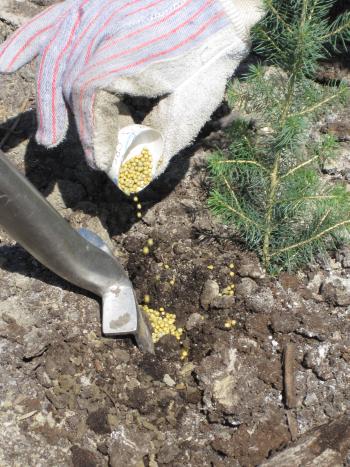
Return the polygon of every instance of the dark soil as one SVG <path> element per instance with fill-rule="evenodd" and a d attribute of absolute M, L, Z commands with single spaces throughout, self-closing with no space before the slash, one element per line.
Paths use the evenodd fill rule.
<path fill-rule="evenodd" d="M 213 218 L 206 207 L 210 184 L 206 164 L 210 147 L 223 138 L 220 132 L 205 138 L 217 125 L 215 121 L 209 124 L 193 147 L 176 157 L 166 173 L 140 196 L 144 217 L 138 221 L 134 203 L 117 190 L 105 176 L 87 169 L 74 127 L 61 147 L 48 151 L 34 143 L 35 112 L 30 109 L 34 94 L 34 66 L 30 65 L 14 75 L 0 77 L 0 140 L 7 138 L 3 149 L 16 165 L 74 227 L 86 226 L 109 242 L 128 271 L 139 301 L 148 294 L 153 308 L 163 307 L 177 316 L 177 325 L 185 328 L 182 342 L 166 335 L 156 346 L 156 356 L 140 353 L 131 338 L 119 339 L 103 338 L 100 328 L 100 303 L 95 297 L 66 283 L 39 264 L 4 232 L 0 230 L 0 343 L 1 357 L 0 390 L 0 466 L 139 466 L 216 466 L 257 466 L 312 429 L 334 420 L 350 410 L 350 249 L 345 247 L 296 275 L 284 273 L 274 279 L 264 274 L 255 255 L 245 251 L 235 237 L 232 229 Z M 337 127 L 342 132 L 342 165 L 327 171 L 328 176 L 350 180 L 350 138 L 343 137 L 350 127 L 344 119 Z M 5 37 L 15 26 L 16 11 L 10 3 L 0 15 L 0 38 Z M 283 356 L 287 345 L 293 343 L 295 351 L 291 361 L 292 373 L 287 375 Z M 26 2 L 21 14 L 30 16 L 47 2 Z M 322 131 L 333 131 L 340 117 L 333 117 L 322 125 Z M 142 249 L 149 237 L 155 241 L 150 253 L 144 256 Z M 217 294 L 231 284 L 235 284 L 235 295 Z M 342 456 L 343 465 L 350 465 L 350 450 Z M 144 102 L 134 101 L 135 111 L 143 112 Z M 219 119 L 228 110 L 223 106 L 213 118 Z M 13 129 L 23 101 L 25 107 Z M 228 320 L 236 320 L 235 326 L 227 327 Z M 188 357 L 181 359 L 182 350 L 188 351 Z"/>

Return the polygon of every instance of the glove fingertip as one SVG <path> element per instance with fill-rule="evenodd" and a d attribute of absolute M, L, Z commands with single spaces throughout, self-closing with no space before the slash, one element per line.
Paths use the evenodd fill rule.
<path fill-rule="evenodd" d="M 38 144 L 43 146 L 49 149 L 54 148 L 60 145 L 64 140 L 66 136 L 68 129 L 68 123 L 66 127 L 61 126 L 61 131 L 55 135 L 54 139 L 51 132 L 44 132 L 39 129 L 36 133 L 35 138 L 35 139 Z"/>
<path fill-rule="evenodd" d="M 29 47 L 21 53 L 16 49 L 10 46 L 7 46 L 6 42 L 0 46 L 0 73 L 6 74 L 15 72 L 27 63 L 34 59 L 38 55 L 38 51 L 36 47 Z"/>

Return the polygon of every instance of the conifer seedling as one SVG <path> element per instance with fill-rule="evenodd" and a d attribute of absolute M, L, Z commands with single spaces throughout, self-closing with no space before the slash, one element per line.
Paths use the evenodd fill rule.
<path fill-rule="evenodd" d="M 328 17 L 335 0 L 265 0 L 266 16 L 253 30 L 253 42 L 255 51 L 264 58 L 264 64 L 251 66 L 243 80 L 235 80 L 229 90 L 229 101 L 233 108 L 253 117 L 256 123 L 253 129 L 246 119 L 236 121 L 228 131 L 231 143 L 227 149 L 215 151 L 209 163 L 212 180 L 212 190 L 209 200 L 210 207 L 224 222 L 233 224 L 239 237 L 244 240 L 247 246 L 258 253 L 266 269 L 273 274 L 283 270 L 292 270 L 311 260 L 315 254 L 324 252 L 349 236 L 350 222 L 350 195 L 344 184 L 327 181 L 321 171 L 324 161 L 337 155 L 337 141 L 329 135 L 315 137 L 312 128 L 324 115 L 349 104 L 349 88 L 344 82 L 322 85 L 315 80 L 319 62 L 334 52 L 344 51 L 350 42 L 350 11 L 341 15 L 332 23 Z"/>

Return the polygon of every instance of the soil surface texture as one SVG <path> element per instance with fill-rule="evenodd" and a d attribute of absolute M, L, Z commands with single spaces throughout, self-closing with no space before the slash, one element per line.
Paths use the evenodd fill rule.
<path fill-rule="evenodd" d="M 35 64 L 30 64 L 14 74 L 0 77 L 0 145 L 9 158 L 74 228 L 87 227 L 106 240 L 127 270 L 140 303 L 149 295 L 149 307 L 176 314 L 176 325 L 184 330 L 180 340 L 166 335 L 157 343 L 155 355 L 141 354 L 132 338 L 106 338 L 101 335 L 101 303 L 96 297 L 65 282 L 37 262 L 4 231 L 0 230 L 0 466 L 149 467 L 225 467 L 317 465 L 328 466 L 350 466 L 349 412 L 350 408 L 350 248 L 344 247 L 295 275 L 283 273 L 277 278 L 267 277 L 255 255 L 244 250 L 229 226 L 221 225 L 206 209 L 210 183 L 207 168 L 207 158 L 213 146 L 226 143 L 219 124 L 229 111 L 223 103 L 193 146 L 176 157 L 165 174 L 140 195 L 142 218 L 137 219 L 135 202 L 121 193 L 105 176 L 88 168 L 76 133 L 73 127 L 64 143 L 49 151 L 35 143 Z M 331 115 L 314 130 L 335 134 L 341 143 L 341 160 L 325 168 L 325 176 L 350 184 L 350 113 L 342 111 L 340 115 Z M 1 0 L 0 42 L 19 25 L 53 1 Z M 325 64 L 320 81 L 340 76 L 350 82 L 349 60 Z M 132 99 L 136 119 L 141 118 L 148 106 L 142 99 Z M 146 256 L 142 251 L 149 238 L 154 241 Z"/>

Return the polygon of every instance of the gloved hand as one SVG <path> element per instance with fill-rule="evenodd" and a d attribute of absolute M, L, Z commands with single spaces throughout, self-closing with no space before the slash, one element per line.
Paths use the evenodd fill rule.
<path fill-rule="evenodd" d="M 248 50 L 248 30 L 262 15 L 260 0 L 67 0 L 45 10 L 22 27 L 0 46 L 0 73 L 11 73 L 38 56 L 37 88 L 38 142 L 48 147 L 54 147 L 64 139 L 68 125 L 67 104 L 71 109 L 75 117 L 79 134 L 89 166 L 109 172 L 115 157 L 119 129 L 132 121 L 122 101 L 123 94 L 148 97 L 163 97 L 143 123 L 160 131 L 164 139 L 164 153 L 156 175 L 164 171 L 171 157 L 191 142 L 223 98 L 226 82 Z"/>

